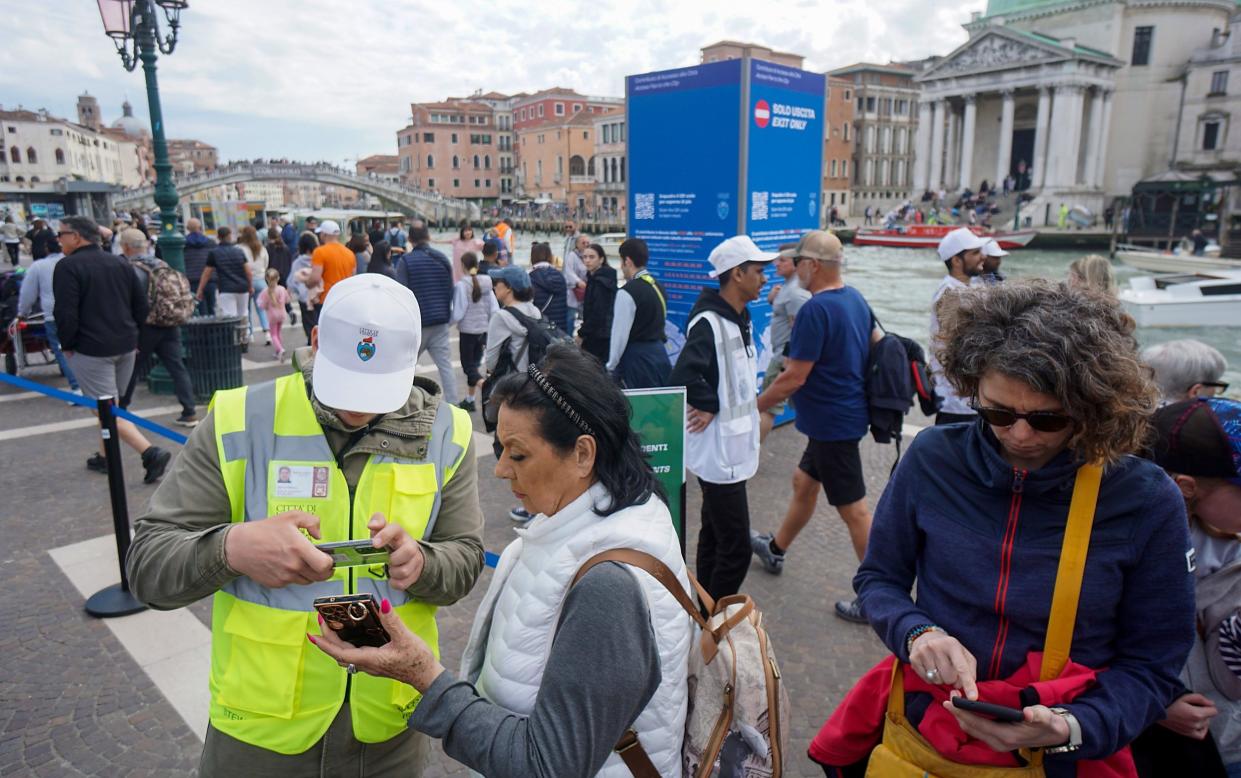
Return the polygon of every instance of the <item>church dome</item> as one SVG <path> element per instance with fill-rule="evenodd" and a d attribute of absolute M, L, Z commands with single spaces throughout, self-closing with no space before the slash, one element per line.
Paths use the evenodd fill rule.
<path fill-rule="evenodd" d="M 112 128 L 121 130 L 127 135 L 134 138 L 139 138 L 146 137 L 150 135 L 145 123 L 135 117 L 130 103 L 126 101 L 122 105 L 123 116 L 114 121 L 111 125 Z"/>

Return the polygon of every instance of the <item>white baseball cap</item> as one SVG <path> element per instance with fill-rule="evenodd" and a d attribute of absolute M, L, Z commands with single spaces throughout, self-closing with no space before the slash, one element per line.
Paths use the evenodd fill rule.
<path fill-rule="evenodd" d="M 948 233 L 938 244 L 938 255 L 942 261 L 947 261 L 964 251 L 983 248 L 987 240 L 975 234 L 967 228 L 962 227 Z"/>
<path fill-rule="evenodd" d="M 353 276 L 336 283 L 320 311 L 318 326 L 318 348 L 314 360 L 312 383 L 315 396 L 322 404 L 336 409 L 360 413 L 388 413 L 403 407 L 410 395 L 421 338 L 421 315 L 417 299 L 408 288 L 386 275 L 367 273 Z"/>
<path fill-rule="evenodd" d="M 333 220 L 325 220 L 316 228 L 315 232 L 320 234 L 335 235 L 339 235 L 341 230 L 337 222 Z"/>
<path fill-rule="evenodd" d="M 725 240 L 714 248 L 707 259 L 713 268 L 708 275 L 712 278 L 716 278 L 730 270 L 748 262 L 772 262 L 779 256 L 779 252 L 763 252 L 748 235 L 738 235 Z"/>
<path fill-rule="evenodd" d="M 1006 256 L 1010 253 L 1002 249 L 999 244 L 995 239 L 991 239 L 986 242 L 983 248 L 984 255 L 992 257 L 1002 257 Z"/>

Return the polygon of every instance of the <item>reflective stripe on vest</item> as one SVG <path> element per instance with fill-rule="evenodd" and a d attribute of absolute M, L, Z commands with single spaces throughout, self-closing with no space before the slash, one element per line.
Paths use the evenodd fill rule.
<path fill-rule="evenodd" d="M 748 358 L 740 364 L 736 355 L 749 352 L 738 325 L 725 320 L 717 314 L 708 311 L 700 313 L 686 328 L 687 334 L 699 319 L 705 319 L 711 324 L 715 334 L 719 379 L 719 392 L 721 404 L 717 417 L 719 422 L 726 423 L 749 416 L 757 411 L 756 384 Z M 745 380 L 745 376 L 750 376 L 750 381 Z"/>
<path fill-rule="evenodd" d="M 440 491 L 460 467 L 473 430 L 468 414 L 444 402 L 438 406 L 424 460 L 370 455 L 352 494 L 316 418 L 300 372 L 270 382 L 218 393 L 213 404 L 217 448 L 233 522 L 254 521 L 289 510 L 303 510 L 319 516 L 321 543 L 370 537 L 365 525 L 375 511 L 402 525 L 415 538 L 430 538 L 441 503 Z M 391 586 L 383 566 L 338 568 L 329 581 L 270 589 L 245 576 L 235 579 L 214 596 L 210 721 L 215 728 L 246 743 L 284 754 L 302 753 L 321 738 L 342 704 L 346 687 L 345 671 L 306 641 L 305 632 L 320 632 L 312 604 L 319 595 L 371 592 L 392 602 L 400 618 L 439 655 L 435 607 L 410 600 L 406 592 Z M 354 735 L 362 742 L 382 742 L 402 732 L 420 696 L 411 686 L 360 674 L 353 678 L 350 699 Z"/>

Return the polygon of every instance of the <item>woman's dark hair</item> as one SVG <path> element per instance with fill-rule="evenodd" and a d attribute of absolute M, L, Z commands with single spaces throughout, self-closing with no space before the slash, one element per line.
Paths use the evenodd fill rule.
<path fill-rule="evenodd" d="M 533 287 L 531 286 L 523 289 L 519 289 L 512 287 L 510 287 L 516 300 L 520 302 L 529 302 L 533 300 Z"/>
<path fill-rule="evenodd" d="M 478 302 L 482 296 L 482 292 L 477 275 L 477 270 L 479 262 L 476 254 L 472 251 L 468 251 L 463 253 L 460 259 L 463 268 L 467 274 L 471 276 L 473 286 L 471 296 L 472 302 Z"/>
<path fill-rule="evenodd" d="M 272 226 L 267 230 L 267 240 L 269 243 L 281 240 L 281 232 L 279 228 Z"/>
<path fill-rule="evenodd" d="M 541 262 L 551 262 L 552 254 L 550 244 L 545 242 L 536 242 L 531 245 L 530 256 L 530 260 L 532 266 Z"/>
<path fill-rule="evenodd" d="M 607 265 L 608 263 L 607 255 L 602 246 L 596 243 L 591 243 L 588 248 L 594 251 L 599 257 L 601 261 L 601 265 Z"/>
<path fill-rule="evenodd" d="M 460 240 L 466 240 L 465 232 L 468 230 L 473 232 L 473 227 L 467 222 L 463 222 L 460 227 L 458 236 Z"/>
<path fill-rule="evenodd" d="M 313 233 L 308 232 L 304 232 L 298 237 L 297 248 L 299 255 L 310 255 L 319 245 L 319 241 Z"/>
<path fill-rule="evenodd" d="M 598 359 L 570 344 L 556 344 L 549 347 L 539 367 L 553 388 L 591 429 L 596 443 L 595 476 L 613 498 L 610 505 L 594 507 L 597 513 L 606 516 L 631 506 L 644 503 L 653 494 L 666 502 L 666 496 L 648 462 L 637 433 L 630 426 L 631 408 L 623 393 L 609 378 Z M 539 435 L 563 456 L 572 451 L 579 436 L 585 434 L 527 372 L 509 374 L 497 384 L 491 399 L 494 406 L 532 412 L 537 417 Z"/>
<path fill-rule="evenodd" d="M 373 248 L 373 252 L 365 272 L 372 273 L 389 274 L 392 269 L 390 258 L 390 243 L 384 239 L 374 244 Z"/>

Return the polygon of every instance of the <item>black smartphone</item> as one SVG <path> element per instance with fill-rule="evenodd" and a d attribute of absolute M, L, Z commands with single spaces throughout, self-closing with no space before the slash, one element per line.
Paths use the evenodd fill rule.
<path fill-rule="evenodd" d="M 386 564 L 389 560 L 389 549 L 385 547 L 374 548 L 371 538 L 365 539 L 315 544 L 318 549 L 332 556 L 334 567 L 369 566 Z"/>
<path fill-rule="evenodd" d="M 951 699 L 953 705 L 959 709 L 984 716 L 998 722 L 1007 723 L 1021 723 L 1024 719 L 1023 710 L 980 701 L 972 701 L 962 696 L 956 696 Z"/>
<path fill-rule="evenodd" d="M 374 646 L 378 647 L 390 642 L 391 638 L 382 625 L 379 616 L 378 604 L 372 593 L 318 597 L 313 602 L 314 607 L 322 617 L 326 627 L 331 629 L 344 640 L 358 647 Z"/>

